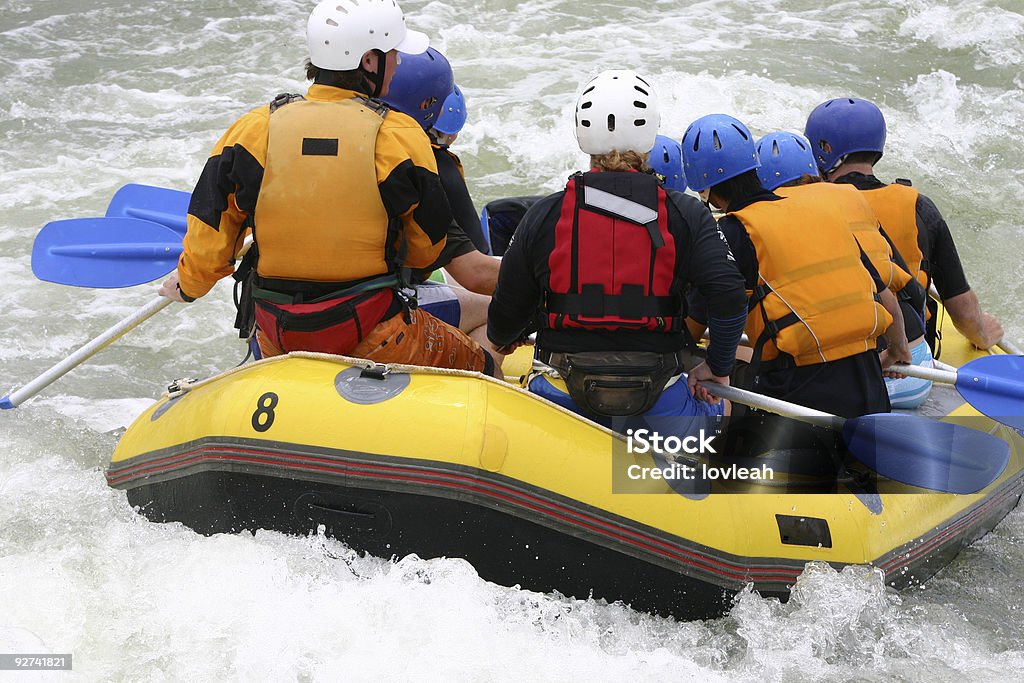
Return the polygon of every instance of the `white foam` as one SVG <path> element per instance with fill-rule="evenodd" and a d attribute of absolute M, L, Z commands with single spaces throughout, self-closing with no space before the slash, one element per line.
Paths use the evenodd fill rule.
<path fill-rule="evenodd" d="M 1022 668 L 1019 576 L 1024 520 L 1020 511 L 923 589 L 895 598 L 870 571 L 810 569 L 798 581 L 796 599 L 786 605 L 746 592 L 726 619 L 686 624 L 639 614 L 624 607 L 494 586 L 459 559 L 389 561 L 359 557 L 335 541 L 270 533 L 204 538 L 178 525 L 151 524 L 133 513 L 123 493 L 109 489 L 102 474 L 121 427 L 145 407 L 174 376 L 209 376 L 239 361 L 244 351 L 231 326 L 230 288 L 223 285 L 196 304 L 164 311 L 15 411 L 0 413 L 0 650 L 30 646 L 75 653 L 75 676 L 84 679 L 624 680 L 810 680 L 956 678 L 999 680 Z M 662 132 L 677 138 L 697 116 L 721 111 L 743 119 L 757 136 L 778 129 L 800 131 L 812 106 L 832 96 L 855 95 L 879 101 L 889 124 L 889 144 L 879 174 L 910 177 L 946 213 L 974 287 L 1019 344 L 1024 337 L 1021 205 L 1023 201 L 1022 13 L 984 0 L 808 3 L 723 0 L 696 2 L 571 3 L 564 0 L 470 3 L 402 1 L 411 27 L 426 29 L 451 60 L 469 104 L 470 120 L 453 149 L 462 156 L 477 206 L 500 196 L 552 192 L 587 161 L 574 144 L 572 113 L 578 86 L 603 68 L 632 68 L 650 77 L 662 99 Z M 154 297 L 156 284 L 119 291 L 76 290 L 38 282 L 30 272 L 31 239 L 47 220 L 101 215 L 116 187 L 131 181 L 189 190 L 218 138 L 234 119 L 283 91 L 302 92 L 303 29 L 309 1 L 244 0 L 234 3 L 86 3 L 70 0 L 54 10 L 54 3 L 8 3 L 0 15 L 0 255 L 1 376 L 9 386 L 30 379 Z"/>

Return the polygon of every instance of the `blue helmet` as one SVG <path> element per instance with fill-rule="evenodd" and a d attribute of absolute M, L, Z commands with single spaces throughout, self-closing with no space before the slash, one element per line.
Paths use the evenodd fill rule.
<path fill-rule="evenodd" d="M 429 47 L 424 53 L 415 55 L 400 53 L 401 62 L 396 69 L 387 94 L 382 100 L 388 105 L 410 116 L 426 130 L 432 127 L 435 123 L 445 100 L 453 90 L 454 83 L 452 69 L 447 59 L 435 49 Z"/>
<path fill-rule="evenodd" d="M 818 105 L 809 115 L 805 128 L 805 135 L 811 144 L 818 167 L 823 174 L 834 170 L 848 154 L 858 152 L 876 152 L 881 159 L 886 138 L 886 125 L 881 110 L 870 101 L 857 98 L 836 98 Z"/>
<path fill-rule="evenodd" d="M 650 167 L 665 178 L 664 187 L 682 192 L 686 190 L 686 184 L 683 174 L 680 144 L 671 138 L 663 135 L 657 135 L 648 162 Z"/>
<path fill-rule="evenodd" d="M 802 135 L 781 131 L 766 135 L 756 142 L 755 146 L 761 166 L 758 170 L 758 176 L 765 189 L 773 190 L 806 174 L 817 177 L 819 174 L 815 159 L 809 143 Z"/>
<path fill-rule="evenodd" d="M 760 167 L 752 136 L 745 125 L 733 117 L 722 114 L 711 114 L 698 119 L 691 124 L 684 134 L 681 144 L 684 170 L 687 185 L 697 193 L 748 171 Z"/>
<path fill-rule="evenodd" d="M 454 89 L 444 101 L 440 114 L 432 127 L 440 133 L 451 135 L 459 133 L 467 120 L 467 110 L 464 96 L 458 85 L 454 85 Z"/>

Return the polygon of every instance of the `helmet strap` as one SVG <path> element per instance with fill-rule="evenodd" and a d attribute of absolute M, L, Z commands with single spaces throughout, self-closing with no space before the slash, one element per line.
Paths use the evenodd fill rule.
<path fill-rule="evenodd" d="M 379 97 L 382 89 L 387 67 L 386 61 L 387 57 L 385 53 L 378 49 L 371 50 L 377 57 L 377 69 L 373 72 L 368 72 L 361 63 L 359 69 L 364 72 L 364 76 L 371 86 L 370 97 Z"/>

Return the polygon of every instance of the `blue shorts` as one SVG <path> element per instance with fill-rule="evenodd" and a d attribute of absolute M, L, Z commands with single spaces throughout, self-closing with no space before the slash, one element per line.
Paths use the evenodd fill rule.
<path fill-rule="evenodd" d="M 445 284 L 430 281 L 416 285 L 418 307 L 429 313 L 433 316 L 458 329 L 461 318 L 461 308 L 457 296 L 451 287 Z"/>
<path fill-rule="evenodd" d="M 690 393 L 685 376 L 681 375 L 674 383 L 666 387 L 652 408 L 640 417 L 645 418 L 668 418 L 660 421 L 672 425 L 672 431 L 679 433 L 694 433 L 700 428 L 719 421 L 724 414 L 724 401 L 714 405 L 698 400 Z M 612 428 L 612 418 L 592 416 L 583 412 L 568 394 L 555 386 L 543 375 L 537 375 L 530 380 L 528 387 L 530 391 L 559 405 L 607 427 Z M 692 420 L 680 419 L 692 416 Z"/>
<path fill-rule="evenodd" d="M 928 398 L 932 385 L 932 381 L 913 377 L 906 377 L 902 379 L 885 378 L 885 383 L 892 409 L 914 409 L 918 407 Z M 912 349 L 912 365 L 933 368 L 933 357 L 929 345 L 923 340 Z"/>

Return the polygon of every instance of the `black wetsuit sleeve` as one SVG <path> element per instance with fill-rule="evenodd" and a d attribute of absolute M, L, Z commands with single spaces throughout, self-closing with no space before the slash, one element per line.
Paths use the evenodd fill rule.
<path fill-rule="evenodd" d="M 690 197 L 670 191 L 671 206 L 678 210 L 683 224 L 687 228 L 688 240 L 684 237 L 681 243 L 686 245 L 680 275 L 682 280 L 692 283 L 705 303 L 706 317 L 711 343 L 708 348 L 707 363 L 715 376 L 729 376 L 734 365 L 736 348 L 742 335 L 747 315 L 747 299 L 743 281 L 728 242 L 719 230 L 713 217 L 704 205 Z"/>
<path fill-rule="evenodd" d="M 927 242 L 921 247 L 928 262 L 928 271 L 939 293 L 941 299 L 945 300 L 964 293 L 970 290 L 957 250 L 948 226 L 935 204 L 928 197 L 919 194 L 916 209 L 916 215 L 919 231 Z"/>
<path fill-rule="evenodd" d="M 493 343 L 502 346 L 518 341 L 534 330 L 536 318 L 542 303 L 544 274 L 540 271 L 547 268 L 547 255 L 550 251 L 550 244 L 544 245 L 545 232 L 552 232 L 551 228 L 557 220 L 564 191 L 550 196 L 534 204 L 520 222 L 510 243 L 502 258 L 497 285 L 488 310 L 487 337 Z"/>
<path fill-rule="evenodd" d="M 721 218 L 718 223 L 719 232 L 725 237 L 735 261 L 736 266 L 742 278 L 745 290 L 753 290 L 757 282 L 758 265 L 755 248 L 742 224 L 737 218 L 728 215 Z M 689 316 L 702 325 L 709 325 L 708 302 L 698 289 L 691 288 L 689 299 Z"/>
<path fill-rule="evenodd" d="M 479 214 L 476 210 L 463 175 L 453 155 L 444 149 L 435 147 L 434 152 L 437 163 L 439 177 L 456 223 L 465 237 L 467 237 L 475 248 L 484 253 L 488 253 L 488 244 L 481 225 Z M 453 232 L 449 231 L 449 241 Z"/>

